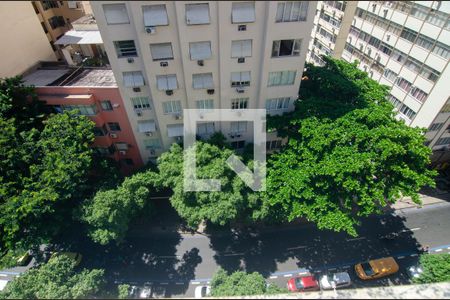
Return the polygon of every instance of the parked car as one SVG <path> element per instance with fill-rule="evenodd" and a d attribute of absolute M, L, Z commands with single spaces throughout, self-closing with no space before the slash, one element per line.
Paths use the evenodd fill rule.
<path fill-rule="evenodd" d="M 322 289 L 326 290 L 341 288 L 350 286 L 352 283 L 349 274 L 346 272 L 339 272 L 337 273 L 324 275 L 321 277 L 319 282 Z"/>
<path fill-rule="evenodd" d="M 396 273 L 399 269 L 398 265 L 393 257 L 382 258 L 373 260 L 355 265 L 355 271 L 358 277 L 364 280 L 376 279 L 390 275 Z"/>
<path fill-rule="evenodd" d="M 82 259 L 82 255 L 78 253 L 74 252 L 53 252 L 50 258 L 51 258 L 55 257 L 59 255 L 63 255 L 68 257 L 76 261 L 75 266 L 77 266 L 81 263 Z"/>
<path fill-rule="evenodd" d="M 420 276 L 423 272 L 423 270 L 419 263 L 416 265 L 410 266 L 407 270 L 407 272 L 409 276 L 411 279 L 420 277 Z"/>
<path fill-rule="evenodd" d="M 299 276 L 291 278 L 287 283 L 287 287 L 289 291 L 294 292 L 300 292 L 315 291 L 320 290 L 320 288 L 318 282 L 313 275 L 309 274 L 307 275 Z"/>
<path fill-rule="evenodd" d="M 201 285 L 203 286 L 197 286 L 195 289 L 195 293 L 194 291 L 195 298 L 202 298 L 207 297 L 209 296 L 211 291 L 210 286 L 206 285 Z"/>

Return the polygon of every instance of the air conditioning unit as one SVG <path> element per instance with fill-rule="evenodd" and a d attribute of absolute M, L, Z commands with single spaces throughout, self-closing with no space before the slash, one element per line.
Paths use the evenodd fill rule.
<path fill-rule="evenodd" d="M 171 96 L 169 95 L 173 95 L 173 90 L 167 90 L 165 91 L 166 95 Z"/>
<path fill-rule="evenodd" d="M 130 57 L 128 58 L 127 59 L 128 63 L 133 63 L 134 62 L 134 58 Z"/>
<path fill-rule="evenodd" d="M 204 60 L 198 60 L 197 63 L 199 66 L 204 66 Z"/>
<path fill-rule="evenodd" d="M 110 137 L 115 139 L 116 138 L 118 137 L 116 133 L 110 133 L 109 135 Z"/>
<path fill-rule="evenodd" d="M 237 61 L 239 63 L 244 63 L 245 61 L 245 57 L 239 57 Z"/>
<path fill-rule="evenodd" d="M 151 132 L 145 132 L 146 136 L 153 136 L 153 133 Z"/>
<path fill-rule="evenodd" d="M 143 115 L 143 111 L 140 109 L 135 109 L 135 112 L 138 117 L 141 117 Z"/>
<path fill-rule="evenodd" d="M 207 94 L 211 95 L 214 94 L 215 90 L 213 89 L 207 89 Z"/>
<path fill-rule="evenodd" d="M 156 151 L 153 149 L 149 149 L 149 152 L 151 156 L 155 156 L 156 155 Z"/>
<path fill-rule="evenodd" d="M 133 91 L 136 92 L 140 92 L 141 91 L 140 87 L 133 87 Z"/>
<path fill-rule="evenodd" d="M 174 116 L 175 120 L 181 120 L 182 119 L 182 115 L 180 114 L 175 114 Z"/>
<path fill-rule="evenodd" d="M 238 25 L 238 31 L 246 31 L 247 28 L 246 25 Z"/>
<path fill-rule="evenodd" d="M 156 27 L 152 26 L 147 26 L 146 25 L 145 30 L 148 34 L 155 34 L 156 32 Z"/>
<path fill-rule="evenodd" d="M 126 151 L 125 150 L 121 150 L 120 149 L 119 154 L 124 155 L 126 155 Z"/>
<path fill-rule="evenodd" d="M 167 67 L 168 66 L 168 62 L 167 62 L 163 61 L 165 62 L 160 62 L 160 66 L 163 67 Z"/>
<path fill-rule="evenodd" d="M 246 90 L 242 87 L 237 87 L 236 90 L 238 93 L 244 93 L 245 91 Z"/>

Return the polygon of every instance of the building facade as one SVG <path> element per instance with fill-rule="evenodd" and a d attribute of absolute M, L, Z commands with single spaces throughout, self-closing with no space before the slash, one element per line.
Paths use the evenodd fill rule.
<path fill-rule="evenodd" d="M 293 102 L 297 98 L 316 6 L 316 2 L 299 1 L 293 2 L 268 1 L 264 2 L 197 1 L 92 1 L 91 6 L 114 74 L 142 157 L 144 161 L 153 160 L 173 143 L 182 140 L 183 119 L 182 110 L 192 108 L 201 109 L 222 108 L 231 109 L 268 108 L 270 113 L 279 113 L 293 108 Z M 236 149 L 243 148 L 245 144 L 252 141 L 252 123 L 243 121 L 230 123 L 222 122 L 198 123 L 197 136 L 207 137 L 216 131 L 222 131 Z M 268 150 L 280 145 L 274 133 L 268 137 Z"/>

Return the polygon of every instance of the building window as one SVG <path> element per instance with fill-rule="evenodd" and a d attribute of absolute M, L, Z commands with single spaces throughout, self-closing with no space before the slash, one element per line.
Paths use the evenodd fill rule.
<path fill-rule="evenodd" d="M 429 127 L 428 131 L 437 131 L 441 129 L 443 127 L 444 123 L 434 123 Z"/>
<path fill-rule="evenodd" d="M 398 75 L 393 71 L 387 68 L 386 68 L 383 74 L 384 77 L 388 80 L 392 82 L 394 82 L 396 79 Z"/>
<path fill-rule="evenodd" d="M 193 88 L 196 89 L 211 89 L 214 87 L 212 73 L 202 73 L 200 74 L 193 74 L 192 76 L 193 84 Z"/>
<path fill-rule="evenodd" d="M 159 139 L 145 139 L 147 140 L 143 140 L 144 145 L 146 149 L 150 150 L 159 149 L 161 148 L 161 144 Z"/>
<path fill-rule="evenodd" d="M 127 159 L 121 159 L 121 160 L 125 165 L 129 166 L 133 166 L 134 164 L 133 160 L 129 158 L 125 158 Z"/>
<path fill-rule="evenodd" d="M 49 17 L 48 21 L 52 29 L 55 29 L 59 27 L 64 27 L 66 23 L 65 22 L 64 17 L 60 16 L 54 16 L 50 18 Z"/>
<path fill-rule="evenodd" d="M 294 2 L 286 2 L 278 3 L 276 17 L 276 22 L 287 22 L 306 21 L 309 3 L 308 1 L 296 1 Z"/>
<path fill-rule="evenodd" d="M 394 107 L 398 109 L 400 107 L 401 103 L 401 101 L 395 97 L 391 95 L 390 96 L 389 94 L 388 99 L 394 106 Z"/>
<path fill-rule="evenodd" d="M 252 40 L 238 40 L 236 41 L 232 41 L 231 53 L 231 57 L 233 58 L 246 57 L 251 57 L 252 55 Z"/>
<path fill-rule="evenodd" d="M 416 113 L 410 108 L 404 104 L 401 104 L 399 111 L 410 119 L 412 120 L 415 117 Z"/>
<path fill-rule="evenodd" d="M 447 15 L 441 11 L 435 10 L 429 13 L 426 19 L 426 21 L 438 27 L 443 27 L 446 25 L 446 29 L 448 29 L 448 22 L 446 23 L 447 17 Z"/>
<path fill-rule="evenodd" d="M 168 102 L 163 102 L 163 110 L 165 114 L 176 114 L 181 112 L 182 110 L 181 102 L 179 101 L 166 101 Z"/>
<path fill-rule="evenodd" d="M 250 71 L 245 71 L 241 72 L 232 72 L 231 75 L 231 87 L 237 87 L 250 86 L 251 76 Z"/>
<path fill-rule="evenodd" d="M 404 66 L 409 69 L 417 73 L 420 71 L 422 63 L 418 61 L 411 57 L 408 57 L 408 58 L 405 63 Z"/>
<path fill-rule="evenodd" d="M 266 144 L 266 150 L 269 151 L 279 149 L 281 148 L 282 141 L 280 140 L 274 140 L 272 141 L 267 141 Z"/>
<path fill-rule="evenodd" d="M 400 63 L 401 63 L 405 62 L 406 58 L 406 55 L 403 53 L 395 49 L 395 50 L 392 51 L 392 54 L 391 58 L 396 61 Z"/>
<path fill-rule="evenodd" d="M 164 91 L 165 90 L 173 90 L 178 88 L 176 74 L 172 74 L 170 75 L 160 75 L 156 76 L 157 82 L 157 86 L 158 90 Z"/>
<path fill-rule="evenodd" d="M 67 1 L 68 7 L 68 8 L 73 9 L 79 8 L 77 6 L 77 1 Z"/>
<path fill-rule="evenodd" d="M 426 99 L 428 95 L 428 94 L 424 92 L 424 91 L 419 88 L 414 86 L 415 87 L 412 87 L 410 91 L 410 95 L 421 102 L 424 102 Z"/>
<path fill-rule="evenodd" d="M 246 132 L 247 130 L 247 121 L 237 121 L 235 122 L 231 122 L 230 125 L 230 132 L 233 133 L 239 133 Z"/>
<path fill-rule="evenodd" d="M 94 127 L 93 132 L 94 132 L 94 136 L 98 137 L 103 136 L 104 136 L 108 133 L 107 132 L 106 128 L 102 127 Z"/>
<path fill-rule="evenodd" d="M 143 76 L 141 71 L 134 71 L 130 72 L 123 72 L 123 76 L 124 82 L 125 87 L 137 87 L 144 86 L 145 84 Z"/>
<path fill-rule="evenodd" d="M 191 60 L 202 60 L 211 58 L 212 53 L 211 52 L 211 42 L 207 41 L 203 42 L 197 42 L 189 43 L 189 47 L 190 57 Z"/>
<path fill-rule="evenodd" d="M 113 109 L 113 107 L 110 101 L 108 100 L 104 100 L 100 102 L 101 104 L 102 110 L 105 111 L 112 111 Z"/>
<path fill-rule="evenodd" d="M 185 5 L 186 11 L 186 24 L 189 25 L 193 25 L 208 24 L 210 23 L 209 8 L 209 4 L 207 3 L 202 3 L 198 4 L 187 4 Z"/>
<path fill-rule="evenodd" d="M 127 40 L 123 41 L 115 41 L 113 42 L 116 50 L 117 55 L 119 58 L 126 57 L 137 57 L 137 51 L 135 46 L 135 42 L 132 40 Z"/>
<path fill-rule="evenodd" d="M 232 22 L 233 24 L 238 23 L 248 23 L 255 22 L 255 3 L 253 2 L 233 2 L 232 5 Z"/>
<path fill-rule="evenodd" d="M 449 52 L 449 47 L 439 42 L 437 42 L 432 51 L 434 53 L 446 59 L 447 59 L 450 57 Z"/>
<path fill-rule="evenodd" d="M 237 99 L 232 99 L 231 105 L 231 109 L 235 110 L 238 109 L 247 109 L 248 107 L 248 102 L 249 98 L 235 98 Z"/>
<path fill-rule="evenodd" d="M 172 138 L 175 137 L 182 137 L 184 134 L 184 128 L 183 124 L 170 124 L 172 125 L 167 125 L 167 133 L 168 137 Z"/>
<path fill-rule="evenodd" d="M 160 4 L 162 5 L 145 5 L 142 7 L 144 20 L 144 26 L 159 26 L 168 25 L 169 23 L 165 4 Z"/>
<path fill-rule="evenodd" d="M 134 109 L 150 110 L 151 108 L 149 97 L 132 97 L 131 100 L 133 104 Z"/>
<path fill-rule="evenodd" d="M 300 54 L 301 43 L 301 39 L 298 39 L 294 40 L 281 40 L 273 41 L 272 53 L 272 57 L 291 56 L 299 56 Z"/>
<path fill-rule="evenodd" d="M 148 133 L 155 132 L 156 130 L 156 125 L 154 120 L 143 120 L 137 122 L 138 127 L 137 130 L 140 133 Z"/>
<path fill-rule="evenodd" d="M 173 52 L 171 43 L 160 43 L 158 44 L 150 44 L 150 49 L 153 61 L 164 60 L 172 60 L 173 58 Z"/>
<path fill-rule="evenodd" d="M 197 100 L 196 103 L 196 108 L 199 109 L 207 110 L 214 109 L 214 103 L 213 99 L 207 99 L 205 100 Z"/>
<path fill-rule="evenodd" d="M 201 136 L 213 134 L 215 131 L 215 123 L 213 122 L 206 122 L 204 123 L 198 123 L 197 126 L 197 134 Z"/>
<path fill-rule="evenodd" d="M 278 86 L 289 85 L 293 85 L 295 81 L 296 71 L 282 71 L 278 72 L 269 72 L 268 86 Z"/>
<path fill-rule="evenodd" d="M 440 75 L 440 72 L 428 66 L 424 65 L 421 70 L 420 73 L 420 75 L 428 80 L 435 82 L 437 81 Z"/>
<path fill-rule="evenodd" d="M 94 150 L 97 155 L 104 156 L 110 155 L 114 153 L 114 151 L 113 147 L 94 147 Z"/>
<path fill-rule="evenodd" d="M 109 130 L 114 132 L 121 131 L 121 128 L 118 122 L 108 122 L 107 125 L 108 123 Z"/>
<path fill-rule="evenodd" d="M 402 33 L 401 31 L 400 37 L 401 37 L 413 43 L 414 43 L 415 39 L 416 40 L 418 33 L 414 31 L 410 30 L 406 28 L 403 28 Z"/>
<path fill-rule="evenodd" d="M 401 77 L 398 77 L 395 83 L 396 85 L 405 91 L 408 92 L 410 91 L 412 84 L 408 81 L 405 79 Z"/>
<path fill-rule="evenodd" d="M 235 149 L 243 149 L 245 146 L 245 141 L 241 140 L 243 141 L 234 141 L 230 143 L 232 148 Z"/>
<path fill-rule="evenodd" d="M 268 111 L 285 110 L 289 108 L 290 98 L 291 97 L 284 97 L 280 98 L 276 98 L 268 99 L 266 101 L 266 110 Z"/>
<path fill-rule="evenodd" d="M 107 24 L 111 25 L 118 24 L 128 24 L 130 23 L 126 7 L 126 5 L 122 3 L 123 4 L 103 4 L 103 8 Z"/>
<path fill-rule="evenodd" d="M 64 110 L 78 110 L 80 115 L 92 116 L 96 115 L 98 112 L 97 106 L 94 104 L 92 105 L 63 105 L 62 108 Z"/>
<path fill-rule="evenodd" d="M 450 144 L 450 137 L 445 137 L 447 138 L 439 138 L 436 143 L 435 145 L 437 146 L 438 145 L 443 145 Z"/>
<path fill-rule="evenodd" d="M 44 9 L 44 11 L 49 9 L 52 8 L 57 8 L 59 7 L 57 1 L 49 1 L 43 0 L 45 1 L 41 1 L 43 9 Z"/>
<path fill-rule="evenodd" d="M 415 4 L 411 9 L 410 15 L 411 15 L 421 20 L 425 20 L 426 16 L 427 17 L 429 9 L 425 7 Z"/>
<path fill-rule="evenodd" d="M 123 142 L 116 142 L 118 143 L 114 143 L 114 145 L 117 151 L 127 151 L 129 147 L 127 143 Z"/>

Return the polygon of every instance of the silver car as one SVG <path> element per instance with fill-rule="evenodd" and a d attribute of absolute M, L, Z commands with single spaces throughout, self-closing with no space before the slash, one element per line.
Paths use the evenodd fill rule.
<path fill-rule="evenodd" d="M 352 283 L 349 274 L 346 272 L 339 272 L 337 273 L 327 274 L 322 276 L 319 281 L 320 285 L 323 290 L 330 290 L 336 288 L 341 288 L 350 286 Z"/>

